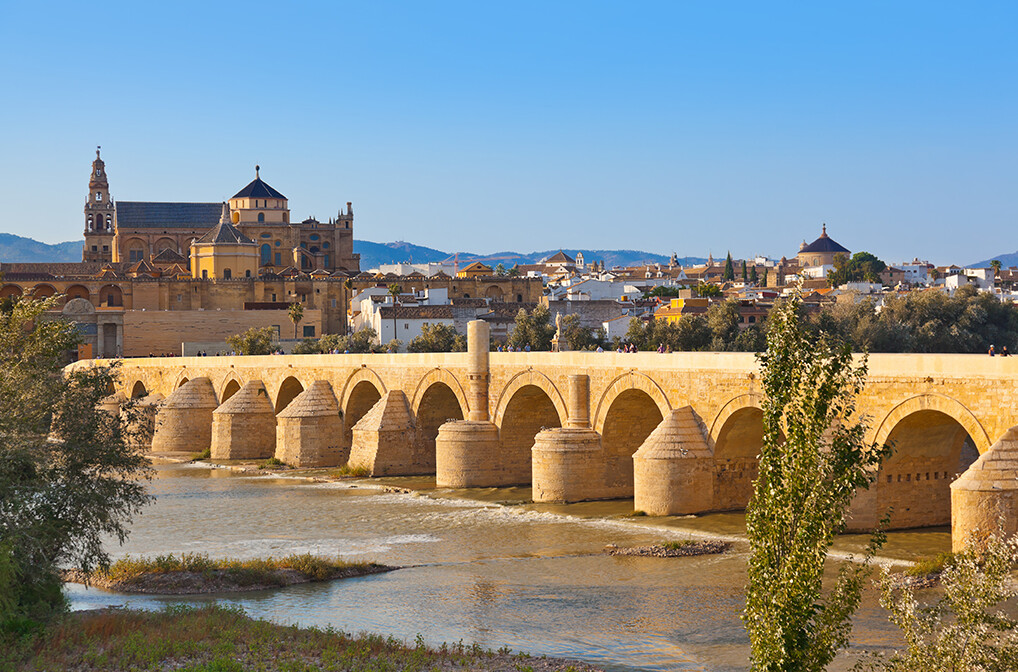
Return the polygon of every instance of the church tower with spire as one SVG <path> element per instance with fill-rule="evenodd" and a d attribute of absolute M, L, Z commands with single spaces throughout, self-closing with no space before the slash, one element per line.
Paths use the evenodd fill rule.
<path fill-rule="evenodd" d="M 85 220 L 84 243 L 82 258 L 83 262 L 112 262 L 115 236 L 114 223 L 115 206 L 109 191 L 109 186 L 104 163 L 100 155 L 100 147 L 97 147 L 95 159 L 92 164 L 92 169 L 89 181 L 89 192 L 84 209 Z"/>

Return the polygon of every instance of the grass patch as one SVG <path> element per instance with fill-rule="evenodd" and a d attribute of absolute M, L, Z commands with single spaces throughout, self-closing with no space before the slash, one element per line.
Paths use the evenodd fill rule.
<path fill-rule="evenodd" d="M 918 577 L 923 577 L 933 575 L 938 575 L 945 569 L 953 564 L 955 560 L 955 555 L 950 552 L 943 552 L 936 555 L 923 557 L 917 560 L 908 568 L 904 572 L 907 576 Z"/>
<path fill-rule="evenodd" d="M 371 471 L 367 466 L 363 465 L 352 467 L 348 464 L 345 464 L 338 469 L 331 473 L 338 477 L 367 477 L 371 476 Z"/>
<path fill-rule="evenodd" d="M 193 453 L 191 457 L 191 462 L 202 460 L 206 460 L 211 459 L 211 448 L 207 448 L 200 452 Z"/>
<path fill-rule="evenodd" d="M 264 463 L 259 464 L 258 469 L 279 468 L 287 468 L 289 465 L 275 457 L 271 457 L 263 462 Z"/>
<path fill-rule="evenodd" d="M 78 570 L 65 570 L 64 580 L 92 585 L 117 592 L 178 595 L 242 591 L 282 587 L 302 583 L 355 577 L 391 571 L 398 568 L 374 563 L 360 562 L 354 563 L 307 554 L 295 554 L 279 558 L 267 558 L 243 560 L 231 558 L 212 559 L 204 553 L 160 556 L 150 557 L 128 557 L 117 561 L 107 569 L 84 574 Z"/>
<path fill-rule="evenodd" d="M 345 670 L 356 672 L 404 670 L 422 672 L 439 669 L 508 670 L 526 658 L 458 643 L 437 648 L 427 648 L 419 637 L 413 644 L 368 633 L 355 636 L 337 630 L 277 625 L 247 617 L 241 609 L 214 605 L 195 607 L 174 605 L 159 613 L 117 609 L 70 614 L 42 630 L 14 639 L 0 640 L 0 669 L 52 670 L 81 669 L 104 671 L 136 669 L 168 669 L 202 671 L 264 670 L 268 671 Z M 569 665 L 564 661 L 541 670 L 567 670 Z M 575 670 L 593 670 L 589 666 L 572 664 Z"/>

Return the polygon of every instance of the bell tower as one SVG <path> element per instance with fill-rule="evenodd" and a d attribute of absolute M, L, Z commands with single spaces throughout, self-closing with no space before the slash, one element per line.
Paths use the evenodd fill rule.
<path fill-rule="evenodd" d="M 114 226 L 115 207 L 109 192 L 109 187 L 104 162 L 99 155 L 101 147 L 97 146 L 96 157 L 93 162 L 89 182 L 89 192 L 84 209 L 85 221 L 84 242 L 82 262 L 112 262 L 115 231 Z"/>

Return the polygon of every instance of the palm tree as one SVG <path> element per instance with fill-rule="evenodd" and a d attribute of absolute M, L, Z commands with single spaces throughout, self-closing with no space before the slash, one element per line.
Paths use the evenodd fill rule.
<path fill-rule="evenodd" d="M 288 309 L 288 314 L 289 318 L 294 325 L 294 339 L 298 338 L 297 331 L 297 326 L 303 318 L 303 305 L 299 302 L 291 303 Z"/>
<path fill-rule="evenodd" d="M 990 265 L 993 270 L 995 275 L 999 275 L 1001 268 L 1001 263 L 999 259 L 995 259 L 990 262 Z"/>
<path fill-rule="evenodd" d="M 397 339 L 397 323 L 396 308 L 398 304 L 398 297 L 402 290 L 400 284 L 393 283 L 387 286 L 389 296 L 393 296 L 393 326 L 394 328 L 393 339 Z"/>

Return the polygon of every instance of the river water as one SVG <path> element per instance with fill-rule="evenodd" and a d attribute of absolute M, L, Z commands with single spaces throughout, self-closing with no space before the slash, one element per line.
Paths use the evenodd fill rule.
<path fill-rule="evenodd" d="M 119 595 L 68 584 L 67 591 L 75 610 L 113 604 L 156 609 L 167 603 L 212 599 L 242 606 L 250 615 L 282 623 L 336 627 L 349 632 L 372 631 L 412 641 L 419 633 L 430 644 L 462 641 L 496 649 L 505 646 L 530 653 L 578 658 L 612 670 L 747 670 L 748 641 L 739 619 L 746 577 L 747 546 L 740 542 L 724 555 L 666 559 L 607 556 L 601 553 L 606 544 L 637 545 L 690 537 L 691 531 L 727 535 L 742 530 L 741 515 L 725 514 L 695 518 L 621 519 L 614 517 L 632 510 L 632 501 L 546 506 L 527 504 L 529 489 L 428 491 L 424 494 L 386 493 L 366 482 L 314 483 L 302 480 L 250 475 L 189 465 L 162 465 L 149 488 L 157 498 L 133 523 L 129 542 L 112 549 L 114 556 L 196 552 L 240 558 L 308 552 L 406 567 L 387 574 L 252 593 L 180 598 Z M 898 642 L 871 589 L 855 619 L 855 648 L 884 649 Z M 903 558 L 949 548 L 949 535 L 943 530 L 892 534 L 885 554 Z M 847 536 L 837 544 L 841 552 L 863 547 L 862 539 Z M 403 484 L 428 489 L 427 480 L 394 479 Z M 844 656 L 836 667 L 848 670 L 855 656 Z"/>

